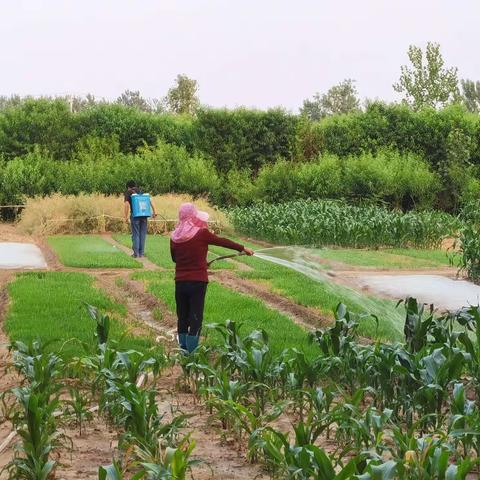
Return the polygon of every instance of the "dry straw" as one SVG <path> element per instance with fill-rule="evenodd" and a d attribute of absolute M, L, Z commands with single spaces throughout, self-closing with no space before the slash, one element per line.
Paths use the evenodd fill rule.
<path fill-rule="evenodd" d="M 27 199 L 25 208 L 22 212 L 18 225 L 19 229 L 26 233 L 38 235 L 69 234 L 116 232 L 127 232 L 129 227 L 123 220 L 123 196 L 107 196 L 99 194 L 83 194 L 76 196 L 66 196 L 57 194 L 47 197 L 36 197 Z M 199 209 L 208 211 L 212 222 L 211 226 L 216 230 L 228 230 L 229 226 L 225 215 L 217 209 L 213 207 L 204 199 L 194 199 L 189 195 L 168 194 L 151 197 L 158 214 L 157 220 L 150 220 L 149 229 L 151 233 L 164 233 L 173 229 L 176 222 L 179 206 L 185 202 L 193 202 Z"/>

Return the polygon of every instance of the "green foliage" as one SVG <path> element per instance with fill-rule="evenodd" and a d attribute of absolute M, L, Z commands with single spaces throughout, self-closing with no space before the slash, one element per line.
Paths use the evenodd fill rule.
<path fill-rule="evenodd" d="M 416 112 L 405 105 L 388 105 L 373 101 L 362 111 L 332 115 L 314 122 L 278 109 L 263 112 L 244 109 L 228 110 L 201 109 L 196 116 L 188 114 L 153 113 L 119 104 L 97 103 L 90 99 L 85 106 L 71 113 L 66 99 L 24 99 L 10 102 L 0 112 L 0 204 L 21 204 L 24 196 L 47 195 L 53 192 L 72 194 L 95 192 L 117 194 L 122 191 L 126 180 L 134 178 L 151 193 L 186 192 L 195 195 L 208 195 L 220 205 L 246 205 L 258 199 L 278 201 L 294 198 L 375 198 L 405 209 L 434 206 L 454 212 L 464 203 L 480 196 L 479 164 L 480 160 L 480 119 L 458 104 L 438 111 L 427 107 Z M 123 103 L 138 103 L 139 99 L 131 91 Z"/>
<path fill-rule="evenodd" d="M 461 212 L 461 217 L 463 221 L 460 229 L 458 230 L 454 247 L 453 261 L 458 261 L 459 271 L 464 271 L 471 280 L 475 282 L 480 282 L 480 211 L 478 201 L 467 204 Z"/>
<path fill-rule="evenodd" d="M 306 479 L 317 478 L 340 479 L 465 479 L 478 462 L 478 431 L 480 416 L 475 401 L 467 399 L 466 393 L 476 380 L 474 370 L 470 370 L 470 354 L 463 349 L 461 338 L 468 338 L 468 328 L 477 328 L 480 315 L 471 309 L 438 317 L 421 318 L 422 308 L 412 299 L 407 301 L 408 346 L 400 343 L 368 344 L 359 341 L 357 334 L 358 318 L 341 305 L 337 308 L 335 326 L 312 335 L 320 348 L 319 356 L 309 359 L 293 349 L 269 356 L 269 340 L 263 331 L 255 331 L 245 336 L 241 334 L 241 326 L 231 321 L 215 326 L 224 340 L 212 350 L 204 349 L 190 360 L 183 372 L 195 386 L 194 393 L 216 411 L 215 415 L 240 448 L 248 441 L 248 456 L 250 460 L 263 462 L 272 478 Z M 280 410 L 293 422 L 288 435 L 281 422 L 273 422 Z M 332 431 L 335 435 L 335 447 L 328 455 L 315 444 L 328 444 Z M 264 400 L 263 408 L 256 412 L 258 397 Z"/>
<path fill-rule="evenodd" d="M 327 116 L 343 114 L 358 111 L 360 106 L 360 102 L 358 98 L 358 93 L 354 85 L 354 81 L 350 79 L 346 79 L 341 83 L 330 88 L 327 93 L 321 96 L 318 92 L 314 95 L 313 100 L 304 100 L 303 106 L 300 110 L 301 114 L 311 120 L 316 121 Z"/>
<path fill-rule="evenodd" d="M 271 110 L 264 112 L 244 109 L 224 110 L 203 109 L 198 112 L 196 123 L 196 146 L 201 152 L 214 159 L 216 168 L 221 172 L 226 172 L 233 168 L 249 168 L 255 172 L 264 164 L 274 162 L 278 157 L 291 158 L 294 153 L 297 118 L 279 109 Z"/>
<path fill-rule="evenodd" d="M 152 105 L 145 99 L 141 96 L 139 91 L 132 91 L 127 89 L 117 98 L 117 103 L 125 106 L 137 109 L 144 112 L 151 112 L 154 110 L 154 106 Z"/>
<path fill-rule="evenodd" d="M 463 101 L 468 111 L 475 113 L 480 113 L 480 82 L 466 79 L 461 81 Z"/>
<path fill-rule="evenodd" d="M 84 351 L 82 344 L 91 346 L 93 338 L 91 334 L 93 323 L 84 307 L 84 302 L 97 306 L 102 310 L 111 313 L 110 338 L 120 340 L 122 345 L 128 348 L 135 348 L 141 351 L 148 349 L 152 344 L 148 338 L 125 336 L 127 329 L 121 319 L 125 312 L 125 306 L 114 302 L 106 296 L 104 292 L 93 287 L 93 278 L 85 274 L 76 272 L 49 272 L 35 273 L 20 274 L 9 286 L 9 293 L 12 303 L 6 318 L 5 328 L 11 339 L 26 342 L 36 339 L 48 344 L 48 350 L 62 349 L 63 356 L 67 359 L 77 356 Z"/>
<path fill-rule="evenodd" d="M 194 114 L 198 108 L 200 103 L 197 95 L 198 87 L 198 83 L 196 80 L 192 79 L 185 75 L 178 75 L 175 81 L 175 86 L 169 89 L 165 101 L 168 108 L 171 112 L 179 114 Z"/>
<path fill-rule="evenodd" d="M 44 346 L 38 340 L 27 344 L 20 342 L 14 342 L 10 347 L 13 351 L 15 368 L 25 377 L 25 384 L 21 387 L 11 389 L 19 407 L 14 410 L 12 422 L 22 441 L 16 445 L 15 457 L 5 467 L 9 474 L 9 479 L 38 480 L 46 480 L 52 477 L 57 464 L 50 456 L 54 449 L 60 445 L 60 433 L 56 431 L 55 412 L 59 405 L 60 390 L 59 377 L 62 372 L 63 363 L 60 357 L 52 353 L 44 353 Z"/>
<path fill-rule="evenodd" d="M 77 138 L 78 134 L 75 130 L 70 112 L 66 103 L 62 100 L 52 100 L 44 99 L 38 100 L 28 99 L 18 105 L 7 108 L 0 115 L 0 152 L 7 158 L 12 158 L 32 152 L 37 147 L 48 151 L 55 159 L 63 159 L 68 157 Z"/>
<path fill-rule="evenodd" d="M 54 236 L 48 238 L 48 243 L 58 255 L 60 260 L 64 266 L 90 268 L 137 268 L 142 266 L 142 264 L 129 256 L 115 246 L 106 241 L 99 236 L 89 235 L 81 236 Z"/>
<path fill-rule="evenodd" d="M 86 303 L 86 307 L 90 317 L 95 322 L 96 326 L 96 331 L 95 335 L 97 339 L 99 344 L 103 344 L 107 343 L 109 333 L 110 329 L 110 320 L 109 316 L 101 312 L 94 306 Z"/>
<path fill-rule="evenodd" d="M 260 204 L 253 207 L 231 209 L 230 214 L 231 220 L 236 230 L 244 234 L 276 243 L 303 245 L 332 245 L 362 247 L 400 246 L 429 247 L 438 246 L 442 238 L 452 233 L 458 225 L 456 219 L 446 214 L 432 211 L 403 213 L 375 206 L 351 206 L 340 202 L 303 200 L 274 204 Z"/>
<path fill-rule="evenodd" d="M 405 93 L 404 101 L 415 109 L 420 109 L 427 106 L 435 108 L 443 106 L 457 99 L 459 94 L 458 87 L 457 68 L 445 68 L 443 58 L 440 52 L 440 44 L 428 42 L 426 47 L 425 58 L 420 47 L 411 45 L 408 50 L 408 56 L 413 68 L 406 66 L 401 66 L 401 75 L 398 83 L 393 85 L 395 91 L 401 93 Z"/>
<path fill-rule="evenodd" d="M 431 207 L 435 203 L 437 193 L 440 189 L 439 176 L 432 171 L 428 164 L 413 154 L 401 154 L 390 150 L 381 150 L 375 156 L 366 153 L 356 157 L 340 158 L 333 155 L 324 155 L 313 161 L 302 163 L 280 160 L 274 164 L 264 166 L 259 172 L 257 178 L 245 185 L 237 181 L 231 186 L 238 204 L 251 203 L 257 201 L 272 203 L 288 201 L 296 199 L 327 199 L 342 198 L 352 200 L 364 199 L 381 200 L 395 207 L 407 209 Z M 246 189 L 245 193 L 240 192 L 242 187 Z"/>

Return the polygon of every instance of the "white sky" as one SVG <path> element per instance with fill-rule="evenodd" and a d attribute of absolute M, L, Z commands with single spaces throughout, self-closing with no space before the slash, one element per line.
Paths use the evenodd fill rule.
<path fill-rule="evenodd" d="M 0 0 L 0 94 L 47 95 L 74 93 L 116 98 L 125 89 L 139 90 L 146 97 L 163 97 L 179 72 L 199 80 L 201 103 L 213 106 L 246 106 L 262 108 L 283 106 L 295 112 L 305 99 L 347 78 L 355 79 L 360 96 L 390 100 L 398 99 L 391 85 L 398 80 L 401 65 L 407 63 L 407 49 L 410 44 L 425 46 L 427 41 L 440 42 L 447 65 L 459 67 L 459 77 L 480 80 L 480 57 L 478 53 L 480 0 L 138 0 Z"/>

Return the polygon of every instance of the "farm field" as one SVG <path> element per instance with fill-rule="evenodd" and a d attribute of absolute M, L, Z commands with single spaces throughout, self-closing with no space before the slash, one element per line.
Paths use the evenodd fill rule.
<path fill-rule="evenodd" d="M 29 343 L 37 339 L 44 345 L 49 345 L 48 350 L 60 352 L 63 358 L 68 360 L 85 352 L 82 343 L 89 347 L 91 342 L 91 331 L 94 324 L 88 314 L 84 304 L 94 305 L 111 316 L 110 334 L 112 339 L 119 341 L 121 346 L 127 350 L 131 348 L 143 351 L 152 345 L 150 339 L 129 335 L 125 321 L 126 311 L 125 305 L 116 303 L 103 292 L 94 287 L 94 279 L 86 274 L 74 272 L 33 272 L 18 275 L 16 279 L 9 284 L 8 289 L 11 304 L 5 319 L 4 328 L 11 340 Z"/>
<path fill-rule="evenodd" d="M 64 266 L 73 267 L 96 268 L 138 268 L 142 266 L 141 263 L 130 257 L 120 250 L 114 245 L 110 244 L 99 236 L 86 235 L 84 236 L 61 236 L 49 237 L 48 241 L 50 245 L 56 253 Z"/>
<path fill-rule="evenodd" d="M 191 2 L 53 2 L 26 0 L 2 4 L 0 106 L 0 480 L 480 480 L 480 73 L 476 59 L 480 2 L 398 2 L 382 9 L 381 2 Z"/>
<path fill-rule="evenodd" d="M 207 298 L 202 345 L 190 358 L 178 355 L 173 334 L 175 327 L 173 267 L 170 257 L 168 236 L 148 236 L 146 254 L 149 263 L 128 264 L 129 235 L 50 237 L 42 249 L 51 248 L 68 271 L 61 271 L 11 272 L 2 276 L 8 297 L 3 310 L 2 357 L 14 364 L 0 382 L 3 391 L 21 380 L 25 389 L 6 394 L 0 431 L 0 446 L 13 427 L 22 434 L 10 440 L 0 456 L 2 466 L 12 459 L 14 443 L 21 452 L 33 431 L 23 425 L 31 408 L 41 411 L 50 436 L 42 439 L 42 446 L 67 459 L 70 451 L 54 439 L 59 431 L 72 438 L 75 459 L 47 465 L 50 455 L 38 461 L 61 478 L 107 479 L 140 477 L 156 479 L 160 468 L 183 469 L 197 479 L 220 478 L 244 480 L 252 478 L 284 478 L 295 467 L 312 475 L 321 469 L 344 478 L 377 478 L 377 471 L 411 472 L 414 467 L 422 471 L 476 471 L 467 454 L 478 447 L 464 427 L 475 428 L 476 410 L 459 413 L 467 390 L 476 396 L 474 344 L 468 331 L 476 320 L 476 309 L 465 310 L 460 317 L 444 317 L 434 321 L 419 303 L 407 303 L 410 325 L 405 338 L 405 306 L 357 289 L 341 272 L 443 271 L 452 274 L 444 251 L 424 249 L 280 248 L 235 238 L 258 252 L 257 256 L 214 261 Z M 209 259 L 232 252 L 212 246 Z M 98 307 L 98 317 L 91 317 L 84 303 Z M 423 437 L 408 437 L 411 428 L 423 431 Z M 132 446 L 139 460 L 125 457 Z M 38 399 L 35 407 L 27 402 L 25 395 Z M 432 453 L 425 453 L 425 441 L 432 442 Z M 449 463 L 434 464 L 438 455 Z M 95 444 L 96 454 L 85 446 Z M 4 349 L 12 341 L 12 353 Z M 13 473 L 19 463 L 8 466 Z"/>

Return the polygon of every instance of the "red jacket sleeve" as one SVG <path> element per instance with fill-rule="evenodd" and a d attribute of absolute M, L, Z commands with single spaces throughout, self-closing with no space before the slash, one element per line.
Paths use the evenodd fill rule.
<path fill-rule="evenodd" d="M 206 229 L 205 228 L 204 233 L 205 239 L 209 245 L 215 245 L 234 250 L 241 252 L 244 250 L 244 246 L 225 238 L 218 236 Z"/>
<path fill-rule="evenodd" d="M 170 240 L 170 250 L 172 261 L 176 263 L 175 257 L 174 246 L 172 240 Z"/>

